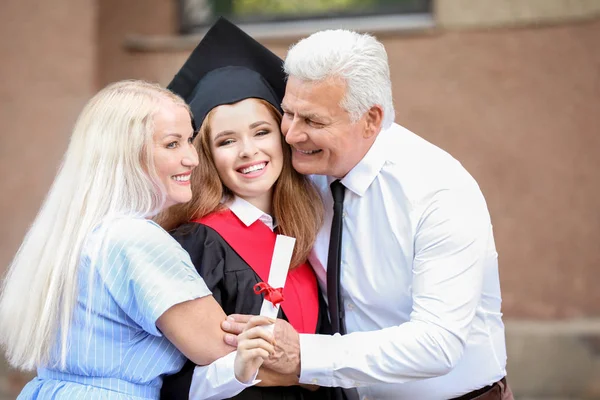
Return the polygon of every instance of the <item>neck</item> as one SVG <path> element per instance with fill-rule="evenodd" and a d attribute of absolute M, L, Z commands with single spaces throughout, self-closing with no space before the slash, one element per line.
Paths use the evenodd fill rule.
<path fill-rule="evenodd" d="M 254 197 L 248 197 L 238 196 L 245 200 L 257 208 L 265 213 L 265 214 L 272 215 L 272 199 L 273 201 L 272 189 L 269 191 L 261 195 Z"/>

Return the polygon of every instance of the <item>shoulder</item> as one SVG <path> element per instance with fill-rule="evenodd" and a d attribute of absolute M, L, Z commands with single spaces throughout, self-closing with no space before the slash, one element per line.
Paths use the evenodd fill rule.
<path fill-rule="evenodd" d="M 148 253 L 150 255 L 158 253 L 165 253 L 179 256 L 182 247 L 163 229 L 159 225 L 152 221 L 147 219 L 131 217 L 119 217 L 104 221 L 97 227 L 93 231 L 88 242 L 91 246 L 95 246 L 96 251 L 104 250 L 108 255 L 113 254 L 119 254 L 125 256 L 140 252 Z"/>
<path fill-rule="evenodd" d="M 391 127 L 381 133 L 382 146 L 385 152 L 386 158 L 390 164 L 394 165 L 407 173 L 412 173 L 417 174 L 421 171 L 427 172 L 434 171 L 438 174 L 446 172 L 449 173 L 467 173 L 458 160 L 444 150 L 420 136 L 405 128 L 399 125 L 394 123 Z M 419 166 L 419 170 L 414 169 Z"/>
<path fill-rule="evenodd" d="M 456 191 L 479 192 L 479 187 L 474 179 L 459 161 L 447 152 L 407 129 L 394 123 L 390 128 L 382 132 L 382 143 L 385 150 L 387 161 L 380 174 L 380 178 L 388 185 L 394 186 L 394 192 L 404 194 L 410 203 L 422 203 L 441 191 Z"/>
<path fill-rule="evenodd" d="M 183 243 L 192 242 L 203 242 L 208 240 L 212 242 L 222 240 L 221 236 L 211 227 L 201 222 L 190 222 L 183 224 L 168 232 L 175 240 L 183 245 Z"/>
<path fill-rule="evenodd" d="M 197 253 L 202 253 L 209 249 L 214 252 L 218 252 L 230 247 L 220 234 L 212 228 L 200 222 L 190 222 L 181 225 L 169 232 L 173 239 L 181 245 L 181 247 L 189 253 L 192 258 L 192 260 Z"/>
<path fill-rule="evenodd" d="M 127 241 L 134 237 L 142 240 L 161 241 L 171 241 L 170 237 L 166 231 L 152 220 L 140 218 L 128 217 L 120 217 L 103 222 L 98 229 L 103 230 L 106 235 L 111 241 L 118 242 Z"/>
<path fill-rule="evenodd" d="M 92 263 L 99 272 L 103 280 L 109 285 L 120 285 L 119 281 L 146 279 L 150 276 L 157 276 L 164 281 L 167 274 L 175 279 L 195 280 L 197 276 L 192 273 L 194 269 L 188 253 L 163 229 L 153 221 L 141 218 L 121 217 L 104 221 L 94 232 L 97 238 L 92 244 L 97 247 L 90 247 L 89 252 Z"/>

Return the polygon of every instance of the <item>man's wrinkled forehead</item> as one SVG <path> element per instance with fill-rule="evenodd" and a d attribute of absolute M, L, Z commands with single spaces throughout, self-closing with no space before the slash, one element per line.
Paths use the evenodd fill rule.
<path fill-rule="evenodd" d="M 307 81 L 290 75 L 287 84 L 285 94 L 282 103 L 282 107 L 284 111 L 309 115 L 316 114 L 320 115 L 333 114 L 339 111 L 340 106 L 345 93 L 345 82 L 339 79 L 330 78 L 322 81 Z"/>

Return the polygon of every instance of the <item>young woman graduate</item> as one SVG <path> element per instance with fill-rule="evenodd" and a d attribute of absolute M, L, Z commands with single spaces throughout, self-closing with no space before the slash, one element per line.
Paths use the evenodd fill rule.
<path fill-rule="evenodd" d="M 200 154 L 200 164 L 192 176 L 193 198 L 188 204 L 173 208 L 161 217 L 161 225 L 173 230 L 172 235 L 189 253 L 193 263 L 226 313 L 259 314 L 264 295 L 254 293 L 254 286 L 260 282 L 267 282 L 276 234 L 296 237 L 296 244 L 283 294 L 279 318 L 286 318 L 298 331 L 306 333 L 329 332 L 329 323 L 315 275 L 307 259 L 322 220 L 322 200 L 306 178 L 294 170 L 291 164 L 291 149 L 284 141 L 279 127 L 282 116 L 280 106 L 285 90 L 285 78 L 282 67 L 282 60 L 228 21 L 221 19 L 211 28 L 168 87 L 186 99 L 200 128 L 194 143 Z M 235 399 L 328 399 L 331 389 L 294 386 L 264 387 L 254 386 L 243 390 Z M 161 399 L 187 399 L 195 364 L 189 362 L 180 373 L 165 379 Z M 263 379 L 263 384 L 269 385 L 268 371 L 260 371 L 257 379 Z"/>

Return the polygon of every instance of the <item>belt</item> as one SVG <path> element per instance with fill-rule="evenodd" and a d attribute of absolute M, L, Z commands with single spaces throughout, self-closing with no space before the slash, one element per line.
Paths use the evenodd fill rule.
<path fill-rule="evenodd" d="M 471 400 L 476 398 L 490 391 L 500 384 L 501 382 L 502 386 L 502 387 L 506 387 L 506 379 L 505 377 L 500 380 L 496 382 L 491 385 L 486 386 L 482 388 L 452 399 L 450 400 Z"/>

